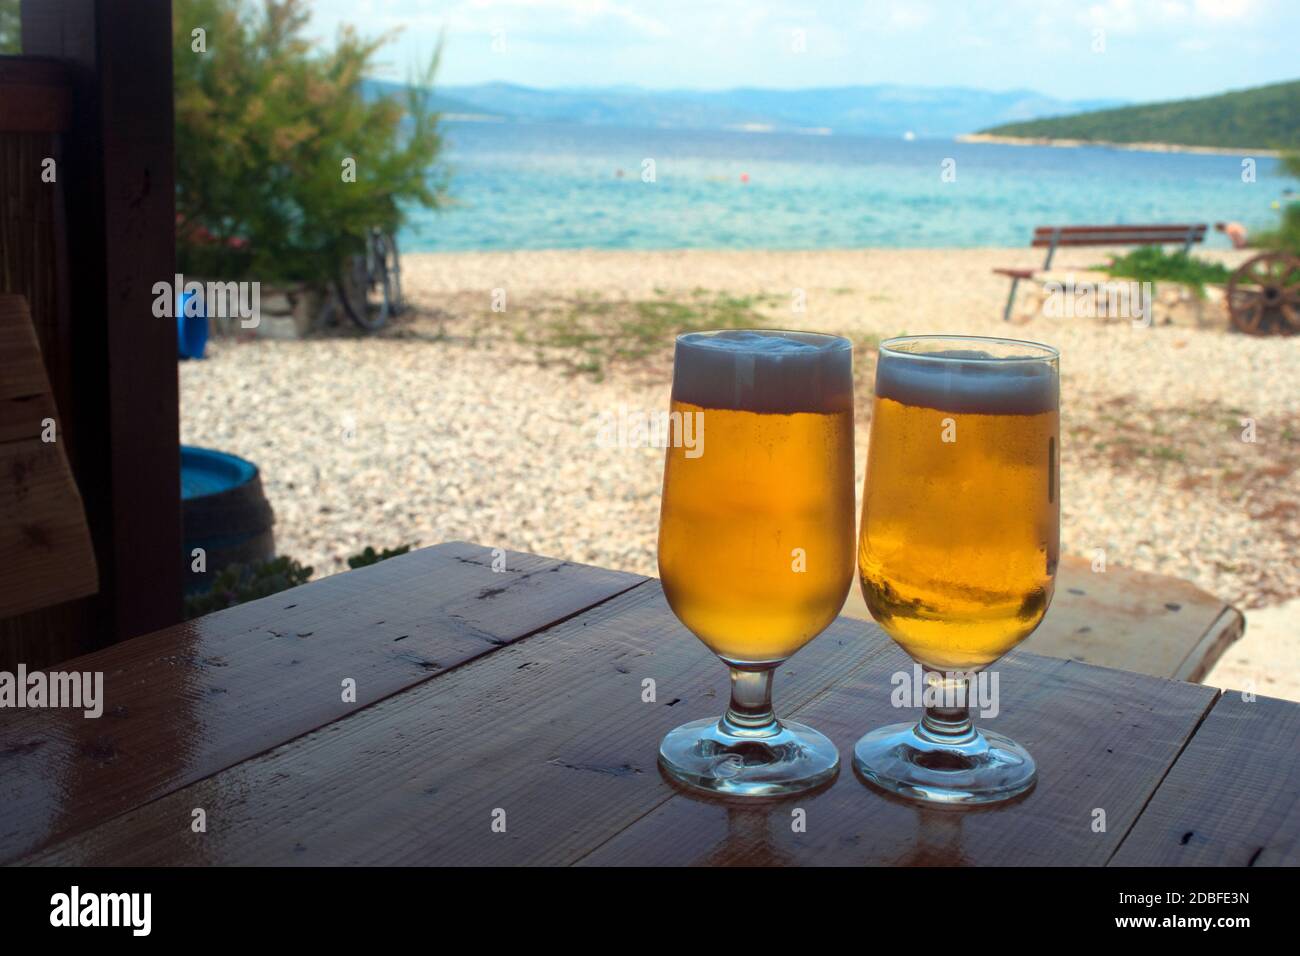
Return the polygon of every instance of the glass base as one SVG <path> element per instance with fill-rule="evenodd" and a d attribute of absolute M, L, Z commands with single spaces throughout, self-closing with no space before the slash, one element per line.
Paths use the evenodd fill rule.
<path fill-rule="evenodd" d="M 707 718 L 686 723 L 667 734 L 660 747 L 659 762 L 664 772 L 675 781 L 692 789 L 709 793 L 745 797 L 777 797 L 811 790 L 833 779 L 839 769 L 839 755 L 831 741 L 819 732 L 796 722 L 778 723 L 776 733 L 754 736 L 731 733 L 718 718 Z"/>
<path fill-rule="evenodd" d="M 918 724 L 900 723 L 880 728 L 863 736 L 854 747 L 853 767 L 865 780 L 886 791 L 908 798 L 929 803 L 958 806 L 983 805 L 1010 799 L 1029 790 L 1036 781 L 1036 764 L 1025 749 L 1006 736 L 972 729 L 964 738 L 940 740 L 930 738 Z"/>

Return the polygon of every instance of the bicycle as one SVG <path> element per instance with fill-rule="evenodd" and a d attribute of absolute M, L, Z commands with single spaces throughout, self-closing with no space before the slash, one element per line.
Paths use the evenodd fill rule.
<path fill-rule="evenodd" d="M 400 261 L 395 237 L 374 226 L 369 230 L 364 254 L 351 256 L 336 284 L 339 298 L 344 310 L 352 321 L 365 331 L 376 331 L 383 328 L 391 318 L 401 313 L 404 308 L 401 291 Z"/>

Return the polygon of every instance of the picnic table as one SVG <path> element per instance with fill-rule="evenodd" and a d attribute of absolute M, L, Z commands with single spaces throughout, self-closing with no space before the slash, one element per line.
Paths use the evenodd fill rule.
<path fill-rule="evenodd" d="M 737 806 L 675 790 L 656 770 L 657 745 L 665 732 L 686 720 L 720 713 L 726 703 L 727 671 L 671 614 L 656 579 L 458 541 L 425 549 L 127 641 L 60 665 L 58 671 L 103 671 L 106 705 L 98 720 L 67 709 L 5 710 L 0 719 L 0 862 L 47 864 L 890 864 L 1275 865 L 1300 863 L 1300 705 L 1017 651 L 1000 663 L 1001 714 L 982 724 L 1008 733 L 1034 753 L 1041 774 L 1035 790 L 1007 806 L 964 812 L 927 809 L 874 791 L 857 780 L 845 757 L 837 780 L 820 792 Z M 845 754 L 863 731 L 901 718 L 889 704 L 890 676 L 911 662 L 874 624 L 843 617 L 783 666 L 777 685 L 778 712 L 821 729 Z"/>

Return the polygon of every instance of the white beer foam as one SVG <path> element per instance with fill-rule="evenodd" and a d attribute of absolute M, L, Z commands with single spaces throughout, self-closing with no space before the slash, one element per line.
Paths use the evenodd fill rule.
<path fill-rule="evenodd" d="M 899 353 L 882 349 L 878 361 L 875 391 L 877 396 L 908 405 L 958 413 L 1028 415 L 1055 410 L 1059 403 L 1059 379 L 1055 366 L 1047 362 L 999 358 L 978 350 L 954 350 L 919 353 Z"/>
<path fill-rule="evenodd" d="M 852 348 L 847 339 L 792 331 L 731 330 L 685 334 L 677 338 L 672 398 L 704 407 L 770 413 L 814 412 L 827 414 L 852 409 Z"/>

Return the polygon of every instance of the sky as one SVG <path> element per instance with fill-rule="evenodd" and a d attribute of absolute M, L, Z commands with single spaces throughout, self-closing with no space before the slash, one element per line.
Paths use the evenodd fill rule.
<path fill-rule="evenodd" d="M 930 86 L 961 86 L 992 90 L 1029 89 L 1064 99 L 1115 98 L 1139 102 L 1197 96 L 1300 77 L 1300 0 L 839 0 L 313 0 L 314 35 L 326 40 L 345 22 L 370 36 L 400 27 L 401 35 L 381 53 L 380 76 L 403 80 L 428 56 L 444 31 L 446 45 L 438 81 L 442 86 L 502 81 L 543 88 L 632 85 L 653 89 L 801 88 L 882 83 Z"/>

